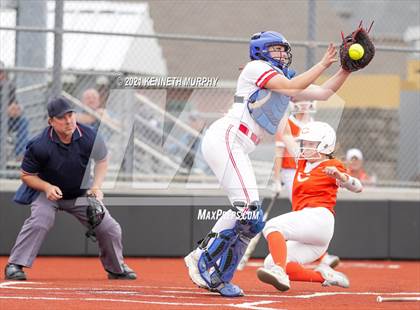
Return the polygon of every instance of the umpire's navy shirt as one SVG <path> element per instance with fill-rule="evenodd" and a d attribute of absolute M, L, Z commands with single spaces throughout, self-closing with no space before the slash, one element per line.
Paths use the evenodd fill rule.
<path fill-rule="evenodd" d="M 22 164 L 21 168 L 24 173 L 38 175 L 41 179 L 59 187 L 63 194 L 63 199 L 74 199 L 85 194 L 86 189 L 81 189 L 82 182 L 86 170 L 89 166 L 89 161 L 90 157 L 96 161 L 105 160 L 107 155 L 107 149 L 103 140 L 91 127 L 77 123 L 77 127 L 73 134 L 71 144 L 66 144 L 62 143 L 53 128 L 50 126 L 44 129 L 42 133 L 28 142 Z"/>

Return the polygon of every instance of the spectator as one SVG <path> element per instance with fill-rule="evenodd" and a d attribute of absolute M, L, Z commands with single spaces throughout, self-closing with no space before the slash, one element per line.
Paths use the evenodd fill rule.
<path fill-rule="evenodd" d="M 210 174 L 211 170 L 204 159 L 201 150 L 201 146 L 202 138 L 201 136 L 195 137 L 190 134 L 186 133 L 182 139 L 181 137 L 181 141 L 190 141 L 194 140 L 190 147 L 190 151 L 184 159 L 184 163 L 188 163 L 188 159 L 189 161 L 188 166 L 193 168 L 193 173 L 201 173 Z M 189 123 L 190 127 L 201 133 L 204 131 L 204 122 L 199 116 L 197 112 L 192 112 L 189 117 Z"/>
<path fill-rule="evenodd" d="M 105 107 L 110 93 L 110 82 L 107 76 L 99 76 L 96 80 L 97 89 L 99 96 L 100 103 L 102 107 Z"/>
<path fill-rule="evenodd" d="M 0 61 L 0 103 L 1 105 L 4 101 L 5 102 L 9 105 L 13 100 L 14 102 L 15 94 L 15 86 L 13 82 L 9 80 L 6 70 L 5 72 L 5 67 L 4 62 Z"/>
<path fill-rule="evenodd" d="M 17 161 L 22 159 L 29 136 L 29 122 L 23 114 L 23 110 L 21 106 L 14 99 L 9 105 L 7 110 L 9 118 L 8 121 L 8 133 L 15 136 L 14 139 L 15 144 L 14 151 Z"/>
<path fill-rule="evenodd" d="M 367 174 L 367 173 L 363 167 L 363 156 L 362 151 L 356 148 L 353 148 L 348 150 L 346 155 L 346 159 L 348 166 L 349 173 L 352 177 L 356 177 L 357 178 L 365 185 L 374 185 L 376 182 L 376 176 Z"/>
<path fill-rule="evenodd" d="M 8 133 L 12 138 L 14 142 L 14 152 L 17 160 L 22 159 L 25 148 L 28 141 L 29 133 L 28 129 L 29 125 L 28 119 L 24 116 L 23 111 L 23 107 L 16 101 L 15 90 L 15 86 L 13 82 L 8 79 L 5 69 L 4 63 L 0 61 L 0 104 L 7 104 L 7 110 L 6 108 L 8 119 L 7 118 L 8 129 Z"/>
<path fill-rule="evenodd" d="M 103 104 L 101 102 L 101 97 L 99 93 L 96 89 L 91 88 L 84 91 L 82 95 L 82 102 L 86 107 L 99 114 L 99 119 L 89 111 L 83 111 L 78 113 L 78 117 L 77 121 L 81 123 L 93 127 L 96 131 L 99 126 L 101 121 L 103 121 L 110 125 L 119 126 L 119 122 L 118 122 L 111 118 L 111 117 L 105 109 Z"/>
<path fill-rule="evenodd" d="M 4 71 L 5 67 L 5 66 L 4 62 L 0 61 L 0 87 L 1 85 L 1 81 L 3 81 L 7 80 L 7 76 L 5 70 Z"/>
<path fill-rule="evenodd" d="M 82 95 L 82 99 L 81 100 L 84 105 L 94 111 L 102 115 L 103 111 L 101 107 L 100 97 L 98 92 L 94 89 L 86 89 Z M 96 130 L 99 128 L 100 120 L 90 113 L 84 111 L 79 113 L 77 121 L 81 123 L 92 127 Z"/>
<path fill-rule="evenodd" d="M 179 145 L 175 144 L 170 145 L 168 150 L 170 154 L 177 155 L 182 154 L 182 161 L 181 166 L 185 168 L 194 173 L 202 173 L 209 174 L 210 170 L 202 155 L 200 145 L 201 147 L 201 136 L 196 136 L 191 133 L 186 131 L 181 136 L 178 140 L 180 144 L 184 146 L 189 151 L 185 154 L 186 150 L 181 148 Z M 200 133 L 203 132 L 204 123 L 196 112 L 191 112 L 188 118 L 188 125 L 193 129 Z"/>

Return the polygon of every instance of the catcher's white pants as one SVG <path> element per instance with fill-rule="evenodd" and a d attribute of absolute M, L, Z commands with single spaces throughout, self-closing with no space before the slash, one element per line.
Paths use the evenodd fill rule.
<path fill-rule="evenodd" d="M 286 168 L 288 169 L 282 169 L 281 172 L 281 179 L 283 183 L 283 185 L 286 190 L 289 200 L 292 201 L 292 197 L 293 185 L 294 178 L 296 171 L 296 169 L 290 169 Z"/>
<path fill-rule="evenodd" d="M 202 141 L 201 150 L 204 158 L 209 166 L 215 174 L 221 186 L 226 191 L 231 204 L 235 201 L 242 201 L 248 203 L 259 200 L 259 196 L 254 171 L 250 160 L 248 154 L 255 149 L 255 145 L 249 138 L 239 131 L 239 123 L 238 121 L 226 116 L 213 123 L 207 130 Z M 224 230 L 233 228 L 237 222 L 233 211 L 229 210 L 221 217 L 218 220 L 211 231 L 218 233 Z M 196 250 L 199 256 L 204 251 L 198 247 Z M 208 248 L 213 243 L 214 237 L 208 242 Z"/>
<path fill-rule="evenodd" d="M 287 261 L 303 264 L 312 263 L 325 253 L 333 236 L 335 219 L 333 214 L 326 208 L 322 207 L 310 208 L 309 207 L 299 211 L 286 213 L 269 220 L 266 224 L 263 233 L 265 237 L 272 232 L 277 231 L 282 233 L 287 243 Z M 265 261 L 265 265 L 273 262 L 270 254 Z"/>
<path fill-rule="evenodd" d="M 238 201 L 243 201 L 248 203 L 259 200 L 259 196 L 254 171 L 248 154 L 252 152 L 255 148 L 255 144 L 245 135 L 239 131 L 239 122 L 229 117 L 225 116 L 212 124 L 208 129 L 204 135 L 201 148 L 203 156 L 218 179 L 220 184 L 226 192 L 231 202 Z"/>

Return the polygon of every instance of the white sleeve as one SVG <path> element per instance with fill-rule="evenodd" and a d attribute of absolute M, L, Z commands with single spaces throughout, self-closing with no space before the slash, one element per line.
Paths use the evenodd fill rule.
<path fill-rule="evenodd" d="M 360 180 L 347 174 L 346 175 L 348 178 L 346 182 L 340 182 L 338 186 L 343 187 L 353 192 L 358 193 L 362 191 L 364 189 Z"/>
<path fill-rule="evenodd" d="M 263 88 L 270 79 L 279 73 L 271 67 L 271 66 L 264 62 L 259 60 L 255 60 L 250 62 L 245 66 L 243 74 L 245 79 L 246 79 L 258 87 Z"/>

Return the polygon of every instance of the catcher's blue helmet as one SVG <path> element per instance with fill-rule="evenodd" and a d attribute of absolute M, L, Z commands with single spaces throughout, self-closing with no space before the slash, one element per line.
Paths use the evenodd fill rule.
<path fill-rule="evenodd" d="M 266 31 L 254 34 L 251 38 L 250 45 L 250 58 L 253 60 L 263 60 L 269 62 L 276 67 L 282 69 L 287 68 L 291 64 L 292 60 L 291 48 L 288 42 L 283 35 L 277 32 L 271 31 Z M 268 48 L 274 45 L 281 45 L 286 48 L 286 52 L 288 56 L 286 62 L 279 61 L 271 57 L 269 51 L 268 53 Z"/>

